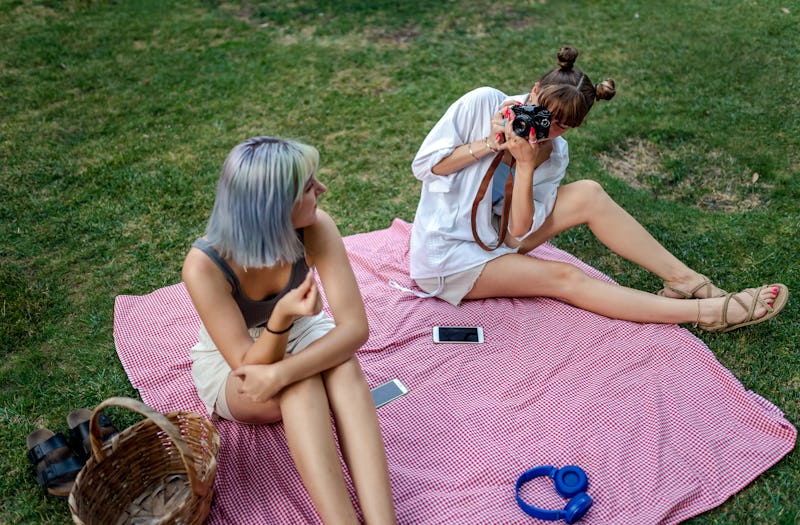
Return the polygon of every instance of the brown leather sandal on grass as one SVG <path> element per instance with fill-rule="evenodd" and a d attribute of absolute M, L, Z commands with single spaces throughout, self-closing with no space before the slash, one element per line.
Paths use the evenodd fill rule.
<path fill-rule="evenodd" d="M 703 280 L 697 285 L 695 287 L 688 291 L 668 286 L 664 283 L 664 289 L 658 291 L 656 295 L 664 296 L 664 291 L 667 289 L 680 296 L 680 298 L 687 299 L 698 299 L 718 297 L 724 297 L 729 293 L 720 289 L 718 293 L 712 295 L 713 289 L 713 282 L 704 275 L 700 274 Z M 696 293 L 705 287 L 707 295 L 704 297 L 697 296 Z"/>
<path fill-rule="evenodd" d="M 67 421 L 73 443 L 73 447 L 85 460 L 91 455 L 91 444 L 89 430 L 89 421 L 92 415 L 92 411 L 86 408 L 82 408 L 72 411 L 67 417 Z M 98 420 L 103 441 L 107 440 L 118 432 L 111 419 L 104 414 L 100 414 Z"/>
<path fill-rule="evenodd" d="M 786 304 L 788 300 L 789 292 L 788 287 L 782 284 L 773 284 L 759 287 L 746 289 L 741 292 L 726 294 L 722 310 L 722 321 L 718 323 L 695 323 L 696 327 L 702 330 L 710 332 L 728 332 L 740 328 L 765 321 L 772 318 L 780 312 Z M 748 312 L 744 320 L 737 323 L 728 323 L 727 319 L 728 309 L 732 298 Z M 771 307 L 767 302 L 760 298 L 760 293 L 763 289 L 778 287 L 778 292 Z M 759 304 L 764 307 L 767 311 L 763 316 L 755 318 L 754 313 Z M 742 293 L 748 293 L 751 297 L 749 306 L 744 299 L 736 296 Z"/>
<path fill-rule="evenodd" d="M 65 499 L 69 494 L 74 484 L 75 479 L 85 463 L 84 459 L 80 457 L 70 448 L 64 435 L 60 433 L 56 434 L 48 429 L 38 429 L 27 436 L 28 457 L 34 468 L 34 473 L 38 484 L 46 489 L 49 495 Z"/>

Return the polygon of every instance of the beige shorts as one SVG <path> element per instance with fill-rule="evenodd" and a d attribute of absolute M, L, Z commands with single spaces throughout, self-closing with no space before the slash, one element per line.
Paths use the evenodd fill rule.
<path fill-rule="evenodd" d="M 416 279 L 414 280 L 420 288 L 426 292 L 446 301 L 455 306 L 459 305 L 463 299 L 473 287 L 486 265 L 486 262 L 475 267 L 444 277 L 439 277 Z M 500 228 L 500 216 L 496 214 L 492 214 L 492 224 L 498 232 Z M 519 243 L 507 237 L 504 244 L 513 249 L 519 249 Z"/>
<path fill-rule="evenodd" d="M 212 418 L 216 416 L 226 419 L 235 420 L 228 407 L 225 390 L 227 382 L 231 372 L 231 368 L 212 340 L 204 326 L 201 324 L 198 343 L 191 349 L 190 356 L 192 363 L 192 377 L 199 396 L 205 405 L 208 413 Z M 286 354 L 295 354 L 303 350 L 313 342 L 322 337 L 335 327 L 334 321 L 323 311 L 315 316 L 301 318 L 296 321 L 289 333 L 286 350 Z M 253 328 L 249 332 L 254 341 L 263 333 L 263 328 Z"/>
<path fill-rule="evenodd" d="M 416 284 L 423 290 L 429 293 L 435 293 L 435 296 L 450 303 L 455 306 L 459 305 L 463 299 L 473 287 L 486 265 L 486 262 L 475 267 L 444 277 L 439 277 L 415 279 Z"/>

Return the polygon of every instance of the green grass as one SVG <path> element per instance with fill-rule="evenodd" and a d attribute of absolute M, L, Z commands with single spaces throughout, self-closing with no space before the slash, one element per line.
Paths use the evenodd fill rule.
<path fill-rule="evenodd" d="M 117 358 L 112 338 L 114 296 L 144 293 L 178 281 L 185 251 L 204 228 L 220 164 L 232 146 L 254 134 L 290 136 L 318 146 L 322 157 L 321 178 L 331 189 L 322 202 L 345 235 L 387 227 L 394 217 L 412 220 L 420 186 L 408 168 L 419 143 L 447 105 L 469 89 L 485 84 L 518 94 L 551 65 L 559 45 L 570 42 L 583 52 L 578 62 L 595 81 L 610 75 L 618 82 L 618 97 L 595 108 L 584 127 L 569 133 L 572 161 L 568 179 L 596 178 L 669 249 L 727 289 L 776 280 L 800 291 L 799 236 L 800 75 L 795 60 L 800 54 L 800 6 L 768 0 L 688 0 L 683 2 L 499 0 L 398 2 L 357 0 L 276 2 L 0 0 L 0 387 L 0 471 L 0 523 L 68 523 L 66 503 L 46 498 L 32 480 L 24 454 L 25 436 L 39 425 L 62 430 L 70 408 L 92 406 L 112 395 L 136 396 Z M 800 418 L 800 357 L 797 340 L 800 316 L 795 298 L 777 320 L 732 334 L 700 336 L 744 385 L 777 404 L 795 424 Z M 793 452 L 725 504 L 692 520 L 696 524 L 793 524 L 800 521 L 800 459 Z M 658 279 L 608 253 L 584 228 L 558 236 L 554 243 L 632 286 L 655 290 Z"/>

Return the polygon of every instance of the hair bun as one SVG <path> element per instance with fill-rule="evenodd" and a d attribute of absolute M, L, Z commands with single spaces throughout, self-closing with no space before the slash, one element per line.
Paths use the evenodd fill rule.
<path fill-rule="evenodd" d="M 595 87 L 595 94 L 598 99 L 609 100 L 613 98 L 616 93 L 615 87 L 615 83 L 613 79 L 608 78 L 599 83 Z"/>
<path fill-rule="evenodd" d="M 557 57 L 559 66 L 563 69 L 571 69 L 573 66 L 579 54 L 577 49 L 571 46 L 563 46 L 559 51 Z"/>

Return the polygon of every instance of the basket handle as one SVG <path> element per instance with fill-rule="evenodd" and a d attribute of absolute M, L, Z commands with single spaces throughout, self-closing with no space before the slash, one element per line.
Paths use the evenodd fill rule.
<path fill-rule="evenodd" d="M 202 497 L 207 494 L 209 487 L 201 482 L 194 466 L 194 458 L 189 448 L 183 439 L 177 427 L 162 414 L 154 410 L 140 401 L 126 397 L 112 397 L 103 401 L 93 410 L 90 422 L 90 438 L 93 458 L 98 464 L 104 460 L 107 455 L 104 449 L 99 421 L 99 417 L 105 407 L 118 406 L 129 409 L 142 415 L 149 419 L 168 435 L 178 450 L 187 472 L 192 489 L 195 494 Z"/>

